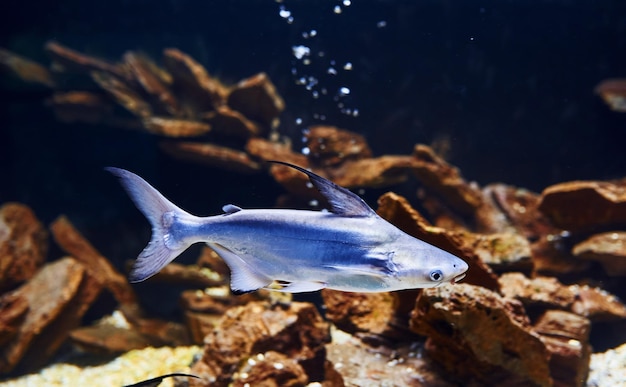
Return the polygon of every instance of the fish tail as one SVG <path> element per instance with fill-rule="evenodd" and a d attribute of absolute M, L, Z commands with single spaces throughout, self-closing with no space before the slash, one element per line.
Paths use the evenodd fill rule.
<path fill-rule="evenodd" d="M 144 281 L 158 272 L 192 244 L 184 236 L 184 232 L 190 224 L 197 223 L 198 218 L 177 207 L 143 179 L 134 174 L 121 168 L 107 167 L 106 170 L 119 178 L 122 185 L 138 208 L 150 222 L 152 227 L 152 234 L 150 242 L 139 255 L 133 266 L 129 276 L 129 281 L 133 283 Z"/>

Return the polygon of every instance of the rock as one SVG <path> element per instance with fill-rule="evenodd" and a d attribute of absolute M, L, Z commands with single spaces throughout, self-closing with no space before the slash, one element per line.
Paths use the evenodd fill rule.
<path fill-rule="evenodd" d="M 101 72 L 93 71 L 91 76 L 98 86 L 107 92 L 115 102 L 124 108 L 129 112 L 138 118 L 143 119 L 147 118 L 153 115 L 153 110 L 150 104 L 142 98 L 140 94 L 129 86 L 119 78 L 106 72 Z"/>
<path fill-rule="evenodd" d="M 203 135 L 209 132 L 213 128 L 209 124 L 197 121 L 163 117 L 151 116 L 149 117 L 145 117 L 142 121 L 144 128 L 149 132 L 153 134 L 175 138 L 182 137 L 194 137 Z"/>
<path fill-rule="evenodd" d="M 88 74 L 95 72 L 103 73 L 117 77 L 119 79 L 129 79 L 129 75 L 123 67 L 119 65 L 110 63 L 103 60 L 85 55 L 65 47 L 54 41 L 46 42 L 45 49 L 57 65 L 57 67 L 61 66 L 64 71 L 69 72 L 74 72 Z"/>
<path fill-rule="evenodd" d="M 259 123 L 266 129 L 275 128 L 278 126 L 278 116 L 285 109 L 285 104 L 283 100 L 277 92 L 274 85 L 265 73 L 260 73 L 241 81 L 236 86 L 231 89 L 227 99 L 228 106 L 241 113 L 248 118 Z"/>
<path fill-rule="evenodd" d="M 353 160 L 349 160 L 334 168 L 328 168 L 324 170 L 325 174 L 334 182 L 339 185 L 347 188 L 366 187 L 378 188 L 396 184 L 403 182 L 407 180 L 410 172 L 415 163 L 412 157 L 408 156 L 383 156 L 376 158 L 372 158 Z"/>
<path fill-rule="evenodd" d="M 167 82 L 172 83 L 171 77 L 162 70 L 158 68 L 156 64 L 146 56 L 132 51 L 128 51 L 123 55 L 123 60 L 129 70 L 129 72 L 142 90 L 149 98 L 152 106 L 154 106 L 156 114 L 167 114 L 173 116 L 181 116 L 181 111 L 180 106 L 176 98 L 169 89 Z"/>
<path fill-rule="evenodd" d="M 27 283 L 14 291 L 3 296 L 3 301 L 7 297 L 22 297 L 27 300 L 29 308 L 18 331 L 14 336 L 12 340 L 0 349 L 0 373 L 6 373 L 15 369 L 18 364 L 21 371 L 30 371 L 43 365 L 57 350 L 68 336 L 70 331 L 79 326 L 82 317 L 99 294 L 102 289 L 100 283 L 91 276 L 82 264 L 71 258 L 64 258 L 45 266 Z"/>
<path fill-rule="evenodd" d="M 584 386 L 588 374 L 591 349 L 589 342 L 590 323 L 588 319 L 565 311 L 549 310 L 540 317 L 533 329 L 539 334 L 550 354 L 550 370 L 555 386 Z"/>
<path fill-rule="evenodd" d="M 322 381 L 325 358 L 325 349 L 324 344 L 330 341 L 329 326 L 321 317 L 313 304 L 297 302 L 286 305 L 271 305 L 266 302 L 252 302 L 243 306 L 235 307 L 228 310 L 219 324 L 205 339 L 205 347 L 203 357 L 192 368 L 191 373 L 202 378 L 192 382 L 189 386 L 225 386 L 229 384 L 240 363 L 253 355 L 270 351 L 279 352 L 296 361 L 304 368 L 310 381 Z"/>
<path fill-rule="evenodd" d="M 531 241 L 537 240 L 540 236 L 556 232 L 556 231 L 545 216 L 539 211 L 540 195 L 522 188 L 513 187 L 502 184 L 490 184 L 483 188 L 482 192 L 486 202 L 490 203 L 493 211 L 487 211 L 485 216 L 482 214 L 477 214 L 477 228 L 484 232 L 508 232 L 520 234 Z M 494 220 L 494 215 L 500 219 Z"/>
<path fill-rule="evenodd" d="M 613 295 L 599 288 L 585 285 L 581 286 L 577 285 L 572 285 L 568 287 L 576 295 L 576 300 L 572 306 L 571 311 L 581 316 L 588 317 L 592 322 L 609 321 L 616 321 L 626 319 L 626 306 L 623 302 Z"/>
<path fill-rule="evenodd" d="M 120 354 L 135 349 L 150 347 L 156 347 L 169 346 L 173 347 L 189 345 L 190 339 L 186 327 L 178 323 L 152 318 L 143 318 L 137 308 L 124 307 L 122 310 L 114 311 L 112 315 L 104 317 L 91 326 L 81 327 L 71 331 L 70 336 L 72 343 L 82 351 L 100 355 L 107 355 Z"/>
<path fill-rule="evenodd" d="M 347 160 L 355 160 L 373 157 L 372 153 L 364 137 L 359 134 L 331 126 L 311 126 L 305 133 L 305 145 L 309 150 L 308 158 L 311 164 L 321 167 L 329 167 L 338 165 Z"/>
<path fill-rule="evenodd" d="M 260 126 L 241 113 L 226 106 L 218 106 L 215 110 L 201 115 L 201 118 L 210 124 L 214 128 L 214 132 L 221 134 L 225 136 L 241 138 L 242 139 L 246 139 L 260 135 L 261 131 Z"/>
<path fill-rule="evenodd" d="M 408 317 L 419 291 L 415 290 L 411 291 L 383 293 L 361 293 L 343 292 L 324 289 L 322 295 L 326 309 L 326 318 L 333 322 L 339 329 L 364 337 L 371 335 L 400 340 L 407 340 L 412 334 L 408 329 Z"/>
<path fill-rule="evenodd" d="M 458 169 L 448 164 L 441 158 L 429 147 L 423 144 L 419 144 L 414 147 L 413 156 L 417 162 L 413 170 L 417 178 L 432 192 L 443 200 L 447 206 L 463 215 L 473 215 L 477 209 L 481 207 L 483 203 L 481 192 L 476 186 L 469 184 L 462 178 Z"/>
<path fill-rule="evenodd" d="M 543 191 L 539 210 L 546 215 L 555 226 L 568 231 L 579 233 L 602 229 L 615 225 L 626 225 L 626 179 L 612 182 L 588 181 L 575 181 L 558 184 L 547 188 Z"/>
<path fill-rule="evenodd" d="M 201 268 L 194 265 L 190 266 L 171 262 L 156 274 L 151 281 L 173 284 L 183 285 L 187 287 L 203 288 L 214 287 L 226 284 L 229 281 L 222 275 L 205 268 Z"/>
<path fill-rule="evenodd" d="M 536 241 L 531 244 L 532 257 L 535 274 L 544 275 L 552 275 L 559 276 L 567 274 L 585 272 L 590 266 L 590 262 L 573 257 L 570 251 L 569 231 L 560 233 L 550 234 L 542 236 Z"/>
<path fill-rule="evenodd" d="M 469 233 L 457 232 L 450 231 L 437 227 L 430 226 L 426 220 L 412 207 L 405 198 L 393 193 L 386 193 L 379 198 L 378 202 L 379 206 L 377 212 L 382 217 L 403 231 L 412 236 L 439 247 L 465 260 L 470 265 L 464 282 L 481 286 L 494 290 L 498 290 L 500 286 L 495 275 L 489 266 L 483 262 L 473 250 L 476 238 Z"/>
<path fill-rule="evenodd" d="M 34 214 L 27 206 L 17 203 L 6 203 L 0 207 L 0 293 L 13 288 L 17 285 L 31 278 L 42 265 L 45 259 L 48 247 L 48 234 Z"/>
<path fill-rule="evenodd" d="M 521 235 L 508 233 L 499 233 L 501 234 L 476 235 L 474 250 L 475 254 L 484 262 L 488 265 L 497 273 L 501 273 L 513 271 L 520 271 L 526 273 L 531 273 L 533 268 L 533 263 L 531 259 L 531 249 L 527 239 Z"/>
<path fill-rule="evenodd" d="M 564 285 L 553 277 L 537 277 L 532 279 L 528 278 L 521 273 L 505 273 L 499 279 L 502 294 L 506 297 L 519 300 L 528 308 L 531 307 L 570 310 L 576 299 L 576 295 L 569 287 Z"/>
<path fill-rule="evenodd" d="M 596 261 L 600 262 L 608 276 L 626 276 L 626 232 L 612 232 L 597 234 L 575 245 L 572 250 L 572 254 L 577 257 L 582 259 Z"/>
<path fill-rule="evenodd" d="M 263 161 L 272 160 L 278 160 L 308 168 L 308 160 L 303 154 L 294 152 L 291 149 L 289 143 L 284 143 L 262 139 L 263 138 L 250 138 L 245 147 L 248 154 Z M 302 175 L 306 181 L 306 175 L 296 171 L 298 175 Z M 289 170 L 294 171 L 292 168 L 282 168 L 285 170 L 289 169 Z M 274 176 L 278 182 L 278 177 Z"/>
<path fill-rule="evenodd" d="M 482 384 L 496 385 L 500 383 L 549 386 L 553 384 L 548 363 L 549 353 L 539 335 L 532 331 L 530 324 L 521 304 L 517 301 L 503 298 L 496 293 L 481 287 L 465 284 L 424 289 L 417 300 L 416 306 L 411 316 L 411 329 L 419 334 L 427 336 L 426 350 L 430 356 L 458 379 L 466 383 L 474 380 Z"/>
<path fill-rule="evenodd" d="M 218 81 L 210 76 L 205 68 L 191 57 L 177 49 L 171 48 L 163 51 L 163 62 L 166 68 L 172 76 L 174 89 L 179 98 L 181 104 L 184 108 L 186 117 L 198 117 L 201 113 L 211 111 L 218 107 L 226 104 L 227 89 Z"/>
<path fill-rule="evenodd" d="M 308 377 L 301 365 L 296 360 L 292 359 L 281 353 L 273 351 L 269 351 L 262 354 L 260 353 L 255 356 L 249 358 L 235 374 L 231 386 L 236 387 L 252 386 L 267 387 L 304 387 L 308 381 Z"/>
<path fill-rule="evenodd" d="M 126 120 L 119 118 L 114 118 L 113 113 L 113 105 L 102 95 L 96 93 L 80 91 L 72 91 L 68 92 L 55 92 L 52 97 L 46 101 L 46 104 L 53 109 L 57 119 L 66 123 L 85 123 L 94 124 L 105 123 L 113 125 L 130 126 L 130 120 Z"/>
<path fill-rule="evenodd" d="M 51 88 L 55 86 L 54 78 L 47 68 L 35 62 L 20 56 L 10 51 L 0 48 L 0 69 L 9 72 L 26 82 L 40 84 Z"/>
<path fill-rule="evenodd" d="M 9 294 L 4 296 L 0 297 L 0 348 L 13 339 L 17 334 L 29 309 L 28 300 L 23 295 L 17 294 Z"/>
<path fill-rule="evenodd" d="M 110 261 L 100 254 L 75 228 L 65 216 L 60 216 L 50 226 L 53 236 L 58 245 L 67 253 L 72 255 L 75 259 L 81 262 L 92 277 L 101 282 L 104 286 L 115 298 L 121 304 L 137 304 L 137 296 L 125 277 L 114 268 Z"/>
<path fill-rule="evenodd" d="M 448 387 L 454 386 L 447 374 L 440 371 L 439 367 L 428 357 L 424 355 L 423 344 L 419 341 L 412 342 L 408 341 L 395 343 L 392 349 L 383 346 L 375 347 L 367 345 L 361 340 L 338 329 L 332 329 L 332 343 L 327 345 L 328 357 L 333 368 L 334 374 L 340 374 L 342 384 L 327 384 L 326 381 L 330 381 L 328 377 L 322 385 L 330 387 L 343 386 L 383 386 L 394 387 L 417 386 Z M 329 375 L 328 368 L 325 374 Z"/>
<path fill-rule="evenodd" d="M 586 285 L 564 285 L 555 278 L 551 277 L 538 277 L 530 279 L 519 273 L 506 273 L 499 278 L 502 294 L 506 297 L 520 300 L 527 308 L 560 309 L 565 310 L 590 319 L 595 322 L 606 321 L 618 321 L 626 318 L 626 306 L 613 295 L 598 288 L 593 288 Z"/>
<path fill-rule="evenodd" d="M 607 79 L 599 83 L 594 89 L 594 93 L 599 95 L 610 108 L 612 110 L 618 112 L 626 112 L 626 79 Z"/>

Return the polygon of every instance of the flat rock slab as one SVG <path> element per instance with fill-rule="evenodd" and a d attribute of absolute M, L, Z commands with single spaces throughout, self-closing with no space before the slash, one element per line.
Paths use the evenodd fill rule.
<path fill-rule="evenodd" d="M 72 258 L 65 258 L 44 266 L 28 283 L 3 297 L 22 297 L 27 300 L 29 308 L 23 319 L 18 331 L 10 342 L 5 345 L 0 351 L 0 373 L 6 373 L 14 370 L 20 362 L 20 370 L 26 371 L 40 367 L 53 355 L 69 335 L 69 331 L 79 326 L 82 317 L 89 307 L 99 294 L 102 288 L 99 282 L 90 275 L 82 264 Z"/>
<path fill-rule="evenodd" d="M 545 214 L 555 226 L 573 232 L 584 232 L 613 225 L 626 225 L 626 180 L 612 182 L 588 181 L 576 181 L 563 183 L 551 186 L 543 191 L 539 210 Z"/>

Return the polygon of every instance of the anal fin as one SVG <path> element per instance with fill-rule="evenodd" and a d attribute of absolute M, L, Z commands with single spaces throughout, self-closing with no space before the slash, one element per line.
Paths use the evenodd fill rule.
<path fill-rule="evenodd" d="M 251 267 L 240 257 L 228 249 L 216 243 L 207 243 L 226 263 L 229 267 L 231 271 L 231 289 L 234 294 L 242 294 L 254 291 L 266 287 L 272 283 L 272 280 L 268 278 L 264 275 L 256 271 Z"/>
<path fill-rule="evenodd" d="M 326 283 L 317 281 L 300 281 L 296 282 L 292 282 L 288 283 L 277 289 L 273 288 L 267 288 L 269 289 L 287 293 L 291 293 L 312 292 L 320 290 L 326 287 Z"/>

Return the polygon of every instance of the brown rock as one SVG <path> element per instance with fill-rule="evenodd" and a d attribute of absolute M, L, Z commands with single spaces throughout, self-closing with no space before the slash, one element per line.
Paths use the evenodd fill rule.
<path fill-rule="evenodd" d="M 187 109 L 186 114 L 189 117 L 195 117 L 204 112 L 208 112 L 226 103 L 227 90 L 221 83 L 210 76 L 204 67 L 189 56 L 177 49 L 170 48 L 165 50 L 163 54 L 163 63 L 171 75 L 173 80 L 173 86 L 183 106 Z"/>
<path fill-rule="evenodd" d="M 572 285 L 568 287 L 576 295 L 576 300 L 572 306 L 571 311 L 577 314 L 588 318 L 594 322 L 603 321 L 613 321 L 626 319 L 626 305 L 613 295 L 599 288 L 590 287 L 586 285 L 580 286 L 576 285 Z"/>
<path fill-rule="evenodd" d="M 25 316 L 29 308 L 28 301 L 23 295 L 17 294 L 7 294 L 7 295 L 0 297 L 0 347 L 2 347 L 8 342 L 14 338 L 23 322 Z"/>
<path fill-rule="evenodd" d="M 0 373 L 10 372 L 20 362 L 20 370 L 27 371 L 38 368 L 52 356 L 65 340 L 71 330 L 79 326 L 83 315 L 101 291 L 101 285 L 90 275 L 82 264 L 71 258 L 65 258 L 45 266 L 27 283 L 4 297 L 23 297 L 27 300 L 29 308 L 17 333 L 11 341 L 0 350 Z"/>
<path fill-rule="evenodd" d="M 476 235 L 474 247 L 474 251 L 480 259 L 492 268 L 497 273 L 501 273 L 513 271 L 520 271 L 526 273 L 531 273 L 533 268 L 533 263 L 531 259 L 531 249 L 527 239 L 521 235 L 508 233 L 499 233 L 501 234 Z"/>
<path fill-rule="evenodd" d="M 202 269 L 207 269 L 212 272 L 218 273 L 219 275 L 226 276 L 230 276 L 230 269 L 221 257 L 213 250 L 207 246 L 203 246 L 201 253 L 197 260 L 196 265 Z"/>
<path fill-rule="evenodd" d="M 483 190 L 483 195 L 493 201 L 493 206 L 499 210 L 506 220 L 507 224 L 517 233 L 531 240 L 535 240 L 541 236 L 546 234 L 556 232 L 548 220 L 538 209 L 540 201 L 540 195 L 522 188 L 513 187 L 502 184 L 492 184 L 487 186 Z M 502 229 L 492 231 L 499 232 L 505 231 Z"/>
<path fill-rule="evenodd" d="M 278 160 L 308 168 L 308 160 L 303 154 L 294 152 L 290 149 L 290 144 L 267 140 L 260 138 L 250 138 L 246 145 L 246 151 L 252 156 L 265 161 L 270 160 Z M 306 180 L 306 175 L 298 172 L 298 174 L 303 176 Z M 282 168 L 286 170 L 289 169 L 293 171 L 291 168 Z"/>
<path fill-rule="evenodd" d="M 370 335 L 388 338 L 406 340 L 412 335 L 408 328 L 408 317 L 419 291 L 415 290 L 411 291 L 384 293 L 361 293 L 343 292 L 324 289 L 322 295 L 326 309 L 326 317 L 335 324 L 338 328 L 351 333 L 355 333 L 362 337 L 366 337 Z"/>
<path fill-rule="evenodd" d="M 521 273 L 505 273 L 499 279 L 502 294 L 506 297 L 519 300 L 528 307 L 538 306 L 544 308 L 570 310 L 576 298 L 575 293 L 568 287 L 559 282 L 555 277 L 538 277 L 531 279 L 526 277 Z"/>
<path fill-rule="evenodd" d="M 96 83 L 104 90 L 121 106 L 138 118 L 147 118 L 153 115 L 152 107 L 143 99 L 141 95 L 130 87 L 123 81 L 119 78 L 106 72 L 101 72 L 94 71 L 90 75 Z"/>
<path fill-rule="evenodd" d="M 626 232 L 608 232 L 594 235 L 574 246 L 572 254 L 578 258 L 600 262 L 608 276 L 626 276 Z"/>
<path fill-rule="evenodd" d="M 422 290 L 411 318 L 411 328 L 417 333 L 428 337 L 426 349 L 430 356 L 447 370 L 465 383 L 472 379 L 485 384 L 496 385 L 501 383 L 550 386 L 552 382 L 548 365 L 549 353 L 538 335 L 532 331 L 527 317 L 518 301 L 508 300 L 485 288 L 464 284 Z"/>
<path fill-rule="evenodd" d="M 414 147 L 413 156 L 417 162 L 413 170 L 417 178 L 430 190 L 440 197 L 449 207 L 463 215 L 473 215 L 477 209 L 481 207 L 483 203 L 481 192 L 478 188 L 468 183 L 462 178 L 458 169 L 450 165 L 438 156 L 435 153 L 431 148 L 425 145 L 419 144 Z"/>
<path fill-rule="evenodd" d="M 45 49 L 56 64 L 61 66 L 64 71 L 76 72 L 88 74 L 95 71 L 112 75 L 120 79 L 129 79 L 128 75 L 122 66 L 109 63 L 103 60 L 85 55 L 63 46 L 56 42 L 51 41 L 45 44 Z"/>
<path fill-rule="evenodd" d="M 323 375 L 319 375 L 324 368 L 325 354 L 324 344 L 330 340 L 328 323 L 324 322 L 313 304 L 296 302 L 286 305 L 271 305 L 266 302 L 253 302 L 246 305 L 229 309 L 218 326 L 205 339 L 205 349 L 202 359 L 192 367 L 191 373 L 200 376 L 201 380 L 192 382 L 191 386 L 224 386 L 231 382 L 233 375 L 241 361 L 257 353 L 264 353 L 271 350 L 279 352 L 296 361 L 305 369 L 310 381 L 323 380 Z"/>
<path fill-rule="evenodd" d="M 538 320 L 534 327 L 535 331 L 540 334 L 541 338 L 550 353 L 550 370 L 555 386 L 584 386 L 588 376 L 591 347 L 588 342 L 590 329 L 590 323 L 588 319 L 568 312 L 551 310 L 543 314 Z"/>
<path fill-rule="evenodd" d="M 372 153 L 364 137 L 356 133 L 330 126 L 311 126 L 305 134 L 306 144 L 310 151 L 308 157 L 312 164 L 322 167 L 326 167 L 335 166 L 347 160 L 354 160 L 366 158 L 371 158 Z"/>
<path fill-rule="evenodd" d="M 210 124 L 197 121 L 154 116 L 144 118 L 142 122 L 145 129 L 151 133 L 163 136 L 178 138 L 179 137 L 196 137 L 207 133 L 213 129 Z"/>
<path fill-rule="evenodd" d="M 35 83 L 43 85 L 51 88 L 55 86 L 55 83 L 52 75 L 47 68 L 35 62 L 20 56 L 10 51 L 0 48 L 0 69 L 11 73 L 26 82 Z"/>
<path fill-rule="evenodd" d="M 150 99 L 158 114 L 168 114 L 174 116 L 181 115 L 179 103 L 171 92 L 164 80 L 169 79 L 171 83 L 171 78 L 168 74 L 164 76 L 164 71 L 159 69 L 148 57 L 135 52 L 129 51 L 124 54 L 123 59 L 130 71 L 130 73 L 145 93 Z"/>
<path fill-rule="evenodd" d="M 536 241 L 531 244 L 532 257 L 535 274 L 546 275 L 555 275 L 557 276 L 565 274 L 582 272 L 589 268 L 591 262 L 575 258 L 571 255 L 567 246 L 567 240 L 569 237 L 569 233 L 564 232 L 560 233 L 550 234 L 541 237 Z"/>
<path fill-rule="evenodd" d="M 0 207 L 0 292 L 10 289 L 31 278 L 42 265 L 44 261 L 48 246 L 48 234 L 34 214 L 27 206 L 17 203 L 6 203 Z"/>
<path fill-rule="evenodd" d="M 613 111 L 620 112 L 626 112 L 626 79 L 608 79 L 601 82 L 595 87 L 594 92 L 600 96 L 603 100 Z"/>
<path fill-rule="evenodd" d="M 489 267 L 474 252 L 475 237 L 468 233 L 454 232 L 431 226 L 427 222 L 408 202 L 405 198 L 393 193 L 386 193 L 379 198 L 378 202 L 379 206 L 377 212 L 382 217 L 403 231 L 412 236 L 430 243 L 466 260 L 469 266 L 464 282 L 485 287 L 489 289 L 498 290 L 500 285 L 498 284 L 497 277 Z"/>
<path fill-rule="evenodd" d="M 257 136 L 261 133 L 260 127 L 246 116 L 241 113 L 226 106 L 219 106 L 213 111 L 202 114 L 202 118 L 206 121 L 213 127 L 215 132 L 227 136 L 245 139 Z"/>
<path fill-rule="evenodd" d="M 566 286 L 553 277 L 538 277 L 530 279 L 519 273 L 506 273 L 501 276 L 499 280 L 501 284 L 502 294 L 506 297 L 520 300 L 526 307 L 536 307 L 565 310 L 590 319 L 595 322 L 602 321 L 613 321 L 626 319 L 626 307 L 621 301 L 611 294 L 598 288 L 593 288 L 586 285 L 574 285 Z"/>
<path fill-rule="evenodd" d="M 234 376 L 232 384 L 233 387 L 255 386 L 264 387 L 304 387 L 308 381 L 308 377 L 301 365 L 296 360 L 292 359 L 281 353 L 273 351 L 268 352 L 251 357 L 246 361 Z"/>
<path fill-rule="evenodd" d="M 54 238 L 58 245 L 66 252 L 82 263 L 90 275 L 102 283 L 107 290 L 109 290 L 120 304 L 134 304 L 138 301 L 134 291 L 124 276 L 117 271 L 106 258 L 101 255 L 74 227 L 68 219 L 64 216 L 60 216 L 54 221 L 50 227 Z"/>
<path fill-rule="evenodd" d="M 92 326 L 86 327 L 82 327 L 72 330 L 70 337 L 72 344 L 84 352 L 101 355 L 114 355 L 124 353 L 134 349 L 142 349 L 153 345 L 149 339 L 132 329 L 117 326 L 107 323 L 102 323 Z"/>
<path fill-rule="evenodd" d="M 178 159 L 234 171 L 241 173 L 251 173 L 258 172 L 261 168 L 258 163 L 250 159 L 246 153 L 229 148 L 207 143 L 200 143 L 172 141 L 160 143 L 162 149 L 167 153 Z"/>
<path fill-rule="evenodd" d="M 577 181 L 562 183 L 546 188 L 543 192 L 539 208 L 555 226 L 573 232 L 586 232 L 615 225 L 626 225 L 626 180 L 610 182 L 586 181 Z"/>
<path fill-rule="evenodd" d="M 182 265 L 173 261 L 152 277 L 154 282 L 162 282 L 172 284 L 184 285 L 188 287 L 203 288 L 219 286 L 227 283 L 227 279 L 221 275 L 208 269 L 195 266 Z"/>
<path fill-rule="evenodd" d="M 75 122 L 92 124 L 105 123 L 109 124 L 122 123 L 123 119 L 112 119 L 113 107 L 102 95 L 90 92 L 78 91 L 72 91 L 70 92 L 57 92 L 47 101 L 47 105 L 53 109 L 58 120 L 68 123 L 73 123 Z"/>
<path fill-rule="evenodd" d="M 269 78 L 266 73 L 260 73 L 251 77 L 241 81 L 234 87 L 230 91 L 227 102 L 231 108 L 241 113 L 248 118 L 260 123 L 266 129 L 278 127 L 278 117 L 285 107 L 284 101 L 276 91 L 275 87 Z"/>
<path fill-rule="evenodd" d="M 347 188 L 362 187 L 382 187 L 400 183 L 407 180 L 411 169 L 416 163 L 411 156 L 382 156 L 377 158 L 371 158 L 355 160 L 349 160 L 335 168 L 327 168 L 325 171 L 329 178 L 337 184 Z"/>

